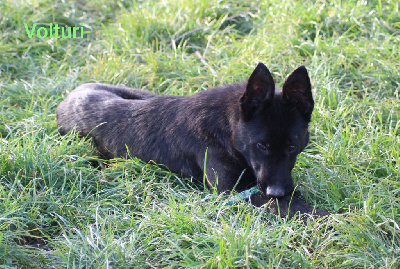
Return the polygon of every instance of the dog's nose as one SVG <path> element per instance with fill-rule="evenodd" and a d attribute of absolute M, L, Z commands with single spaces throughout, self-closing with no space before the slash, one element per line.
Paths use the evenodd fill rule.
<path fill-rule="evenodd" d="M 278 197 L 283 197 L 285 195 L 285 191 L 282 187 L 276 186 L 268 186 L 266 189 L 266 194 L 267 196 Z"/>

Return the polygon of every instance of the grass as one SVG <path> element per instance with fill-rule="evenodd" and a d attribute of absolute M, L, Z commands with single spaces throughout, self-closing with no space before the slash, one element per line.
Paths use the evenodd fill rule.
<path fill-rule="evenodd" d="M 147 268 L 151 267 L 264 268 L 400 268 L 400 136 L 400 50 L 400 17 L 398 1 L 241 1 L 237 0 L 113 1 L 29 1 L 7 0 L 0 3 L 0 268 Z M 105 162 L 96 158 L 97 153 L 90 143 L 75 136 L 60 137 L 56 131 L 55 110 L 57 105 L 77 85 L 88 82 L 99 82 L 137 87 L 164 94 L 188 95 L 206 88 L 246 79 L 258 61 L 266 63 L 279 85 L 291 71 L 303 63 L 311 74 L 316 104 L 312 121 L 310 146 L 300 155 L 294 171 L 294 177 L 307 202 L 334 213 L 325 224 L 308 223 L 304 225 L 297 221 L 279 218 L 243 202 L 232 206 L 224 206 L 226 198 L 191 181 L 136 159 Z M 27 38 L 24 23 L 43 25 L 51 23 L 73 26 L 83 25 L 88 33 L 84 39 Z M 196 55 L 198 50 L 210 66 L 204 65 Z"/>

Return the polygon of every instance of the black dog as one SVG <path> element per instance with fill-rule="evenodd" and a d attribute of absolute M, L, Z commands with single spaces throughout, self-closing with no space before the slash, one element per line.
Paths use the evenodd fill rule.
<path fill-rule="evenodd" d="M 72 91 L 64 101 L 58 106 L 57 115 L 60 133 L 65 134 L 75 128 L 82 135 L 92 137 L 101 154 L 107 158 L 135 156 L 147 162 L 152 160 L 168 167 L 172 172 L 202 180 L 204 171 L 209 185 L 216 185 L 219 192 L 228 192 L 234 189 L 239 192 L 256 185 L 263 194 L 269 197 L 283 197 L 291 194 L 294 189 L 291 173 L 298 154 L 306 147 L 309 138 L 308 127 L 314 105 L 309 77 L 306 69 L 303 65 L 289 75 L 280 91 L 276 89 L 274 81 L 267 67 L 260 62 L 255 69 L 247 82 L 227 85 L 203 91 L 188 97 L 174 96 L 163 96 L 140 90 L 101 84 L 85 84 Z"/>

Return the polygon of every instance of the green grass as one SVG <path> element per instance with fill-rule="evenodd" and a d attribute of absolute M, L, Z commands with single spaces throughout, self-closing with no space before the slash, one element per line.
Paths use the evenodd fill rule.
<path fill-rule="evenodd" d="M 400 100 L 400 14 L 398 1 L 212 1 L 208 0 L 140 1 L 51 1 L 47 0 L 29 1 L 7 0 L 0 2 L 0 268 L 147 268 L 151 267 L 258 268 L 400 268 Z M 307 202 L 334 213 L 326 224 L 302 223 L 277 217 L 243 202 L 233 206 L 224 206 L 226 198 L 191 181 L 135 159 L 105 163 L 97 158 L 97 152 L 90 143 L 74 136 L 60 137 L 56 131 L 55 111 L 57 104 L 80 83 L 95 82 L 127 85 L 165 94 L 188 95 L 206 88 L 247 79 L 257 62 L 265 62 L 280 86 L 290 71 L 303 64 L 308 68 L 312 81 L 316 105 L 313 115 L 310 146 L 300 155 L 294 171 L 294 177 Z M 74 26 L 84 24 L 88 36 L 83 39 L 28 38 L 23 23 L 46 25 L 53 23 Z M 210 66 L 204 65 L 194 53 L 200 52 Z"/>

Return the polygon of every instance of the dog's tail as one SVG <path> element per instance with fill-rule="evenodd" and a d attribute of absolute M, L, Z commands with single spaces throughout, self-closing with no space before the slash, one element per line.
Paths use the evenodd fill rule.
<path fill-rule="evenodd" d="M 151 98 L 157 96 L 155 93 L 150 92 L 133 88 L 129 88 L 121 86 L 115 86 L 106 84 L 96 83 L 88 83 L 82 85 L 75 89 L 75 91 L 85 90 L 98 91 L 104 91 L 110 93 L 111 93 L 124 99 L 143 100 Z"/>
<path fill-rule="evenodd" d="M 129 111 L 133 106 L 138 105 L 146 100 L 156 96 L 156 94 L 141 90 L 103 84 L 95 83 L 81 85 L 70 93 L 65 100 L 60 103 L 56 112 L 57 120 L 60 134 L 64 135 L 75 129 L 83 136 L 90 134 L 95 129 L 99 129 L 106 122 L 114 121 L 123 117 L 128 118 L 131 113 Z"/>

